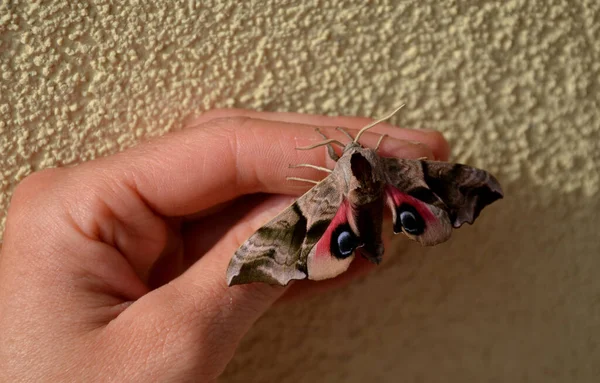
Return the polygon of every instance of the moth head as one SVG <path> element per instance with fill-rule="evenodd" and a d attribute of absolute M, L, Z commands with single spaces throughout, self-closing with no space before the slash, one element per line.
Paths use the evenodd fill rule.
<path fill-rule="evenodd" d="M 376 158 L 372 158 L 367 151 L 363 149 L 352 153 L 349 157 L 349 176 L 347 180 L 348 183 L 349 199 L 353 202 L 360 204 L 368 203 L 380 197 L 385 184 L 384 180 L 379 175 L 379 170 L 377 167 Z"/>

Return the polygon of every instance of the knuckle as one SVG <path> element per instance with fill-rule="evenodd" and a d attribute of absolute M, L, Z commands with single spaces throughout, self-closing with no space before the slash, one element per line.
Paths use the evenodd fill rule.
<path fill-rule="evenodd" d="M 37 172 L 28 176 L 17 185 L 12 195 L 6 218 L 4 238 L 8 248 L 13 249 L 2 254 L 18 260 L 16 264 L 21 264 L 31 266 L 35 264 L 47 264 L 55 259 L 61 252 L 57 234 L 61 232 L 62 225 L 64 221 L 61 215 L 60 206 L 49 202 L 55 201 L 56 188 L 61 181 L 58 170 L 52 169 Z M 50 273 L 45 272 L 36 275 L 39 279 Z M 54 271 L 60 268 L 53 268 Z"/>
<path fill-rule="evenodd" d="M 39 199 L 40 196 L 45 195 L 51 190 L 52 190 L 59 181 L 60 170 L 56 168 L 46 169 L 32 173 L 22 180 L 15 188 L 12 194 L 11 205 L 20 207 L 22 205 L 28 206 L 33 202 Z"/>

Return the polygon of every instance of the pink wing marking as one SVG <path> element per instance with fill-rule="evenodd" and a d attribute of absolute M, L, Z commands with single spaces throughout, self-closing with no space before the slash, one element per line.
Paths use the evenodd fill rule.
<path fill-rule="evenodd" d="M 390 201 L 394 205 L 389 207 L 393 208 L 392 209 L 395 220 L 396 216 L 396 208 L 405 203 L 406 203 L 414 207 L 425 222 L 430 223 L 437 221 L 437 217 L 435 215 L 427 205 L 421 201 L 407 194 L 403 193 L 393 186 L 387 185 L 386 189 L 386 193 L 388 197 L 388 205 Z"/>
<path fill-rule="evenodd" d="M 347 200 L 344 199 L 340 205 L 339 209 L 334 217 L 331 221 L 325 232 L 321 238 L 316 245 L 316 256 L 321 257 L 325 256 L 330 257 L 332 256 L 330 252 L 331 238 L 333 231 L 339 226 L 343 224 L 348 223 L 348 212 L 349 212 Z"/>
<path fill-rule="evenodd" d="M 321 238 L 309 253 L 307 261 L 307 270 L 308 278 L 312 280 L 322 280 L 335 277 L 346 271 L 355 257 L 355 253 L 343 259 L 336 258 L 331 252 L 331 238 L 334 230 L 340 226 L 348 223 L 348 215 L 350 211 L 347 200 L 343 200 L 336 214 L 332 220 Z"/>
<path fill-rule="evenodd" d="M 402 229 L 402 233 L 426 246 L 431 246 L 446 241 L 450 236 L 453 229 L 446 211 L 424 202 L 418 199 L 400 191 L 396 187 L 388 185 L 386 188 L 387 200 L 388 205 L 392 211 L 394 222 L 396 225 L 397 215 L 397 208 L 404 203 L 408 204 L 414 208 L 421 217 L 425 223 L 425 232 L 419 235 L 413 235 L 408 233 Z"/>

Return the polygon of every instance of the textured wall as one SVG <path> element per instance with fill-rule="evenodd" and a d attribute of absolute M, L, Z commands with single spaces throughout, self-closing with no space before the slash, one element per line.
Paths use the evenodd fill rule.
<path fill-rule="evenodd" d="M 507 198 L 485 211 L 477 225 L 459 230 L 450 242 L 429 250 L 400 239 L 397 253 L 371 276 L 342 290 L 307 301 L 274 308 L 250 333 L 227 371 L 224 382 L 269 381 L 304 382 L 338 381 L 427 382 L 503 381 L 592 382 L 600 378 L 600 196 L 600 110 L 600 6 L 598 0 L 506 1 L 407 0 L 366 5 L 361 1 L 242 1 L 181 1 L 152 6 L 137 0 L 124 7 L 111 1 L 81 2 L 53 1 L 50 6 L 39 2 L 2 0 L 0 8 L 0 215 L 4 216 L 13 186 L 30 172 L 44 167 L 69 165 L 120 150 L 143 138 L 179 128 L 188 116 L 210 108 L 226 106 L 332 114 L 380 115 L 402 101 L 408 106 L 392 121 L 403 126 L 436 128 L 445 132 L 453 145 L 454 159 L 486 168 L 499 176 Z"/>

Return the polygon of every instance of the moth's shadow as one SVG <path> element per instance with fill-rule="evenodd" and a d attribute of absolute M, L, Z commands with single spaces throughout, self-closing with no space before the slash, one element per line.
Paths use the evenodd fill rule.
<path fill-rule="evenodd" d="M 598 323 L 596 307 L 600 289 L 596 276 L 600 274 L 600 244 L 595 233 L 600 223 L 600 199 L 573 194 L 563 194 L 555 190 L 534 186 L 533 180 L 521 178 L 518 182 L 504 184 L 505 198 L 484 210 L 479 220 L 456 231 L 449 242 L 432 248 L 424 248 L 405 239 L 396 241 L 394 248 L 386 252 L 387 261 L 367 277 L 344 288 L 309 300 L 276 306 L 267 316 L 261 319 L 243 341 L 236 356 L 227 369 L 223 382 L 326 382 L 399 381 L 461 381 L 518 380 L 531 371 L 540 378 L 544 374 L 563 376 L 562 366 L 582 366 L 582 360 L 591 360 L 599 352 L 592 334 L 600 335 L 592 327 Z"/>

